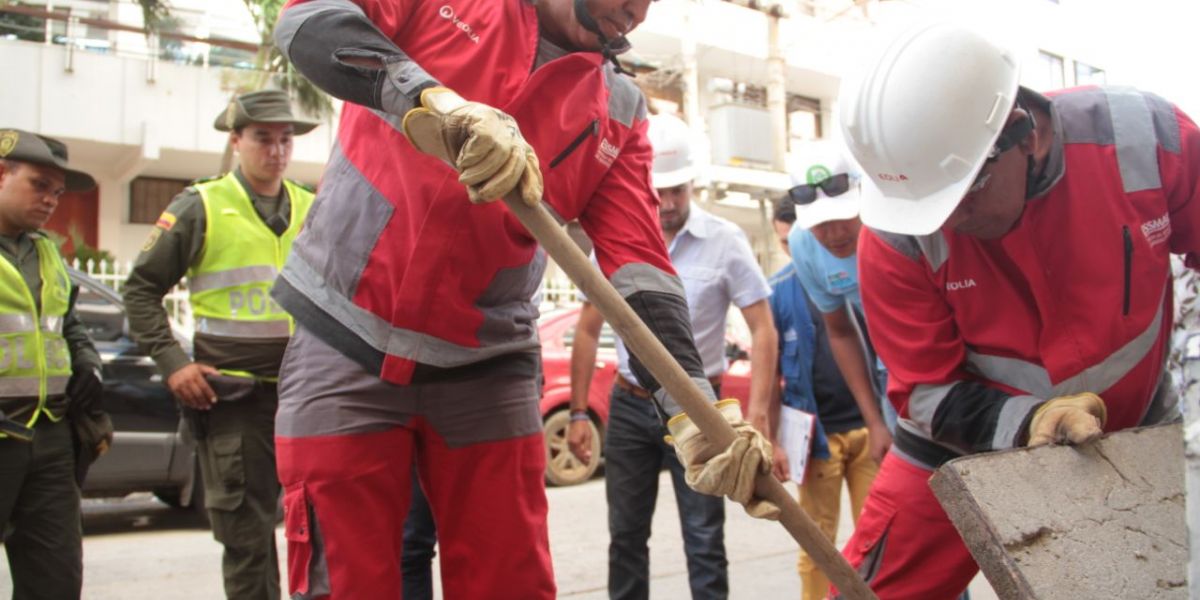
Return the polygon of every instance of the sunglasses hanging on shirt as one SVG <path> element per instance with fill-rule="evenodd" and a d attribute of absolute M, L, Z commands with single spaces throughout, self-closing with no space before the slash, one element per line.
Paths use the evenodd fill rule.
<path fill-rule="evenodd" d="M 815 184 L 803 184 L 795 186 L 788 190 L 788 194 L 794 204 L 799 205 L 808 205 L 818 198 L 817 189 L 823 190 L 828 197 L 835 197 L 845 193 L 849 190 L 850 184 L 849 175 L 845 173 L 840 173 L 826 178 Z"/>

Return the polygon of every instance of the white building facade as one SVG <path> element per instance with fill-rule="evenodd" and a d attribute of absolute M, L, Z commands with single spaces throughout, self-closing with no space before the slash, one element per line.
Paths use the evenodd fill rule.
<path fill-rule="evenodd" d="M 1133 72 L 1122 73 L 1131 79 L 1117 80 L 1108 65 L 1121 50 L 1097 17 L 1096 0 L 916 0 L 902 1 L 794 0 L 778 3 L 780 19 L 773 35 L 770 12 L 716 0 L 662 0 L 651 5 L 647 21 L 631 35 L 637 63 L 655 68 L 637 77 L 660 110 L 680 112 L 706 146 L 702 204 L 743 226 L 766 270 L 782 265 L 769 221 L 771 202 L 790 188 L 788 165 L 795 166 L 813 141 L 832 139 L 836 131 L 836 102 L 842 81 L 891 27 L 916 18 L 957 15 L 980 24 L 1017 49 L 1024 60 L 1024 83 L 1039 90 L 1095 82 L 1138 84 Z M 213 130 L 212 121 L 235 90 L 265 79 L 251 68 L 259 35 L 243 2 L 172 1 L 172 30 L 188 38 L 148 37 L 141 32 L 141 10 L 132 0 L 36 0 L 0 5 L 0 68 L 9 83 L 0 88 L 1 125 L 26 129 L 63 139 L 70 145 L 73 163 L 96 176 L 99 186 L 95 245 L 123 261 L 135 257 L 168 193 L 191 180 L 217 173 L 227 137 Z M 334 139 L 333 118 L 310 134 L 297 139 L 290 177 L 315 185 Z M 206 44 L 205 39 L 218 37 L 231 42 Z"/>

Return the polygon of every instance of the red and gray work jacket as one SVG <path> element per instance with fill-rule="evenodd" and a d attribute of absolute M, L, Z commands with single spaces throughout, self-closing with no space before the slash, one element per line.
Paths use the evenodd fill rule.
<path fill-rule="evenodd" d="M 1173 319 L 1170 253 L 1183 254 L 1188 266 L 1196 269 L 1200 236 L 1200 133 L 1188 117 L 1160 97 L 1125 88 L 1086 87 L 1058 92 L 1047 98 L 1023 89 L 1022 98 L 1050 110 L 1055 140 L 1023 214 L 1013 230 L 998 240 L 982 240 L 946 229 L 921 238 L 864 230 L 859 251 L 862 296 L 873 341 L 889 371 L 889 398 L 902 414 L 894 449 L 914 463 L 932 467 L 956 455 L 1022 445 L 1032 411 L 1050 398 L 1083 392 L 1097 393 L 1107 404 L 1109 431 L 1179 418 L 1171 381 L 1164 368 Z"/>
<path fill-rule="evenodd" d="M 501 202 L 472 206 L 452 167 L 415 150 L 401 132 L 401 118 L 425 86 L 444 85 L 467 99 L 492 105 L 514 117 L 538 156 L 545 179 L 545 203 L 563 222 L 578 219 L 594 244 L 602 270 L 667 345 L 700 384 L 704 372 L 692 345 L 682 286 L 672 269 L 662 240 L 650 178 L 652 154 L 646 134 L 646 104 L 641 92 L 597 53 L 556 51 L 549 60 L 533 3 L 511 0 L 429 3 L 406 0 L 292 0 L 284 10 L 276 31 L 276 42 L 303 73 L 334 95 L 349 100 L 342 114 L 337 143 L 324 174 L 314 207 L 272 294 L 297 322 L 390 383 L 418 382 L 431 369 L 457 368 L 516 354 L 537 355 L 536 308 L 530 303 L 546 267 L 544 252 Z M 387 68 L 373 70 L 348 61 L 366 56 L 378 58 Z"/>

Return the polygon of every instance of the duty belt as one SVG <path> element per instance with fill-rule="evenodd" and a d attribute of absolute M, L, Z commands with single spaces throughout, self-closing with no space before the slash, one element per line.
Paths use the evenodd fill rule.
<path fill-rule="evenodd" d="M 615 379 L 615 385 L 624 390 L 635 397 L 642 399 L 651 399 L 653 395 L 651 391 L 631 383 L 624 377 L 618 373 Z M 721 386 L 723 377 L 722 374 L 708 378 L 709 383 L 716 390 Z"/>
<path fill-rule="evenodd" d="M 14 439 L 28 442 L 32 441 L 34 433 L 33 429 L 19 422 L 10 420 L 3 411 L 0 411 L 0 433 L 6 434 Z"/>

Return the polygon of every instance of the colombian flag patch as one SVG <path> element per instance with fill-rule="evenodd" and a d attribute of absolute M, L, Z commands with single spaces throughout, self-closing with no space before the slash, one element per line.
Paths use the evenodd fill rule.
<path fill-rule="evenodd" d="M 176 216 L 168 212 L 163 212 L 158 219 L 156 223 L 156 226 L 165 230 L 170 230 L 176 222 Z"/>

